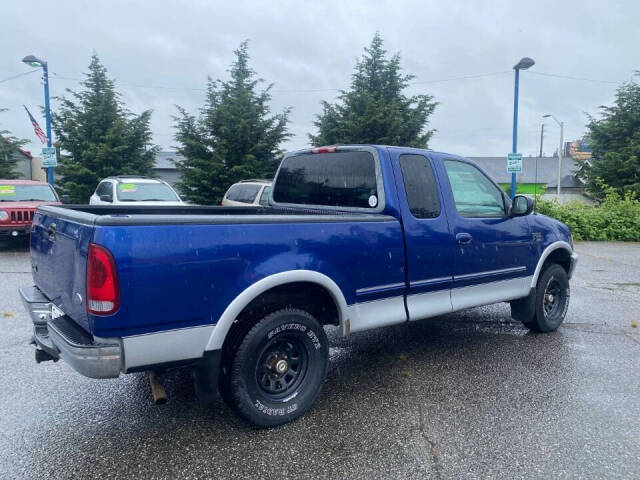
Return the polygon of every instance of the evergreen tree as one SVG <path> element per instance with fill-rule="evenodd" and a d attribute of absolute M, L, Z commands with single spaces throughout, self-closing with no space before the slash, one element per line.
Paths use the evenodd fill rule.
<path fill-rule="evenodd" d="M 106 176 L 127 174 L 147 175 L 151 173 L 157 148 L 151 145 L 151 132 L 149 127 L 151 111 L 146 111 L 136 116 L 125 109 L 115 88 L 114 81 L 108 78 L 106 68 L 101 64 L 97 55 L 93 53 L 86 78 L 82 83 L 84 90 L 78 93 L 67 89 L 72 98 L 59 98 L 60 109 L 52 114 L 52 124 L 62 153 L 59 165 L 56 170 L 60 177 L 59 185 L 64 193 L 70 196 L 71 201 L 81 203 L 88 201 L 99 181 Z"/>
<path fill-rule="evenodd" d="M 322 112 L 314 123 L 318 130 L 316 135 L 308 134 L 313 145 L 346 144 L 358 144 L 367 143 L 408 146 L 426 148 L 434 130 L 424 130 L 437 104 L 430 95 L 421 95 L 407 96 L 403 94 L 413 76 L 402 74 L 400 64 L 400 54 L 395 54 L 389 59 L 386 54 L 380 34 L 376 33 L 370 45 L 356 65 L 349 91 L 341 91 L 338 102 L 334 104 L 324 101 L 322 105 Z"/>
<path fill-rule="evenodd" d="M 592 149 L 592 158 L 588 161 L 581 162 L 581 173 L 585 180 L 588 188 L 597 198 L 602 198 L 605 193 L 602 182 L 607 186 L 615 188 L 619 193 L 633 192 L 640 197 L 640 85 L 634 82 L 629 82 L 618 88 L 613 106 L 600 106 L 601 114 L 600 120 L 589 115 L 587 139 Z"/>
<path fill-rule="evenodd" d="M 182 176 L 178 186 L 189 201 L 201 204 L 218 204 L 226 190 L 232 183 L 249 178 L 272 178 L 278 164 L 277 157 L 282 154 L 280 144 L 291 135 L 286 131 L 290 109 L 285 109 L 282 113 L 271 116 L 269 106 L 271 85 L 257 93 L 257 87 L 262 81 L 249 66 L 248 44 L 245 40 L 234 53 L 236 57 L 229 70 L 230 79 L 226 81 L 209 79 L 205 103 L 197 118 L 178 106 L 178 116 L 174 118 L 177 132 L 175 138 L 179 145 L 178 151 L 185 159 L 175 163 Z"/>
<path fill-rule="evenodd" d="M 11 135 L 9 131 L 5 130 L 0 130 L 0 179 L 12 179 L 17 177 L 17 173 L 14 171 L 17 161 L 16 151 L 26 143 L 26 140 L 19 139 Z M 0 113 L 6 111 L 6 109 L 0 109 Z"/>

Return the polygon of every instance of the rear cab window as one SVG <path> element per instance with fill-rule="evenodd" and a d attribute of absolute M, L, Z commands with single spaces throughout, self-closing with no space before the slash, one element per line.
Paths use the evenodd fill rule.
<path fill-rule="evenodd" d="M 377 160 L 372 152 L 363 150 L 340 150 L 329 153 L 305 153 L 289 156 L 282 161 L 273 189 L 274 203 L 378 211 L 383 208 L 383 193 Z"/>

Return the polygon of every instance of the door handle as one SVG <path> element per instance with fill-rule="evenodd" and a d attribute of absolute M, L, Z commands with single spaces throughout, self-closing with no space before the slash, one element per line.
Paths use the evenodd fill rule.
<path fill-rule="evenodd" d="M 468 244 L 472 241 L 472 236 L 468 233 L 459 233 L 457 234 L 456 235 L 456 239 L 457 243 L 461 245 Z"/>

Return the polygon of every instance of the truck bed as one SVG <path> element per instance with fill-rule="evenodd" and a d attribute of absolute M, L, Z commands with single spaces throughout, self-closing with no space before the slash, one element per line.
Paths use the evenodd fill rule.
<path fill-rule="evenodd" d="M 367 290 L 378 285 L 397 284 L 401 294 L 404 286 L 404 249 L 400 222 L 393 216 L 382 214 L 296 208 L 169 206 L 142 206 L 138 207 L 71 205 L 39 208 L 34 218 L 31 245 L 34 279 L 39 288 L 62 311 L 89 333 L 102 337 L 118 337 L 150 333 L 155 331 L 215 324 L 227 305 L 245 289 L 262 278 L 285 271 L 310 270 L 324 274 L 337 283 L 349 304 L 356 302 L 356 290 L 362 289 L 361 301 L 373 300 L 390 293 Z M 87 252 L 90 243 L 98 244 L 109 250 L 115 259 L 121 290 L 121 308 L 112 315 L 98 316 L 87 313 L 85 303 Z"/>

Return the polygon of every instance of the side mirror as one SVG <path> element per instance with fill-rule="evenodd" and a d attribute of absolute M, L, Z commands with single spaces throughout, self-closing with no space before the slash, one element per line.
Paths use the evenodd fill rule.
<path fill-rule="evenodd" d="M 113 202 L 113 198 L 112 195 L 108 194 L 104 194 L 99 196 L 101 201 L 112 203 Z"/>
<path fill-rule="evenodd" d="M 534 204 L 532 198 L 522 195 L 516 195 L 513 200 L 510 212 L 510 217 L 523 216 L 528 215 L 532 213 Z"/>
<path fill-rule="evenodd" d="M 62 204 L 69 204 L 71 200 L 69 195 L 63 195 L 59 197 Z"/>

